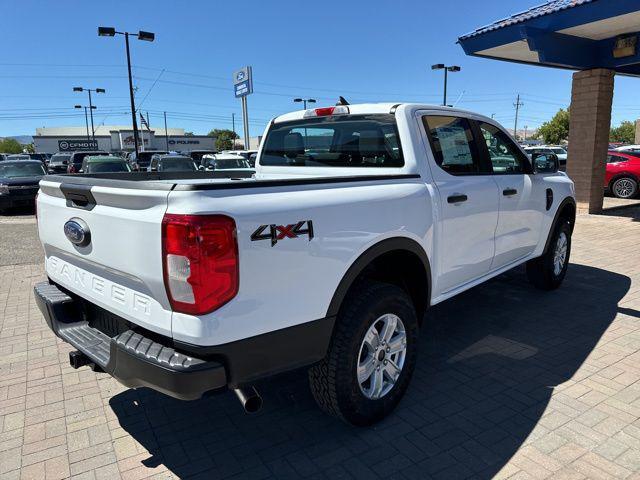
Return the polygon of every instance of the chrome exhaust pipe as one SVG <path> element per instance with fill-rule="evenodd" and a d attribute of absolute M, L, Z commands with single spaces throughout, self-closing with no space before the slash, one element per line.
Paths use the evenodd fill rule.
<path fill-rule="evenodd" d="M 246 413 L 252 414 L 257 412 L 261 409 L 262 405 L 262 398 L 254 387 L 250 385 L 250 387 L 239 388 L 233 389 L 234 392 L 244 409 Z"/>

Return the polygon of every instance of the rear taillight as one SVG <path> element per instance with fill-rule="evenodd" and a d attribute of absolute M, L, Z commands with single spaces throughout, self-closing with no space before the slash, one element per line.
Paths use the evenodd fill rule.
<path fill-rule="evenodd" d="M 239 264 L 235 221 L 229 217 L 220 215 L 191 215 L 165 214 L 162 223 L 162 249 L 165 287 L 173 310 L 180 312 L 197 315 L 208 313 L 218 308 L 233 298 L 238 293 L 239 277 Z"/>

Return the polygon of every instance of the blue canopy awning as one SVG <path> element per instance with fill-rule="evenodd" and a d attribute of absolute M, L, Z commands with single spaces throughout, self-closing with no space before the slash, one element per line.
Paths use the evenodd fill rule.
<path fill-rule="evenodd" d="M 477 29 L 460 37 L 458 41 L 466 54 L 476 56 L 537 65 L 578 70 L 604 67 L 626 75 L 640 75 L 640 42 L 637 35 L 640 30 L 640 0 L 554 0 Z"/>

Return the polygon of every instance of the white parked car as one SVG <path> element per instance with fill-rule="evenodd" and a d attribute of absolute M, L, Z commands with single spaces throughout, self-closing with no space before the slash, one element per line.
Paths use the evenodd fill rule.
<path fill-rule="evenodd" d="M 614 151 L 625 152 L 640 152 L 640 145 L 625 145 L 613 149 Z"/>
<path fill-rule="evenodd" d="M 203 156 L 201 162 L 202 167 L 207 171 L 233 170 L 248 171 L 254 171 L 250 166 L 248 161 L 243 156 L 227 153 L 219 153 L 217 154 L 208 154 Z"/>
<path fill-rule="evenodd" d="M 266 130 L 253 178 L 215 178 L 196 172 L 170 177 L 147 172 L 112 180 L 92 175 L 50 176 L 40 182 L 38 225 L 48 281 L 35 286 L 36 300 L 52 331 L 77 349 L 69 356 L 73 367 L 88 365 L 111 375 L 129 387 L 146 386 L 180 399 L 196 399 L 207 391 L 233 389 L 249 412 L 259 408 L 261 401 L 252 385 L 261 378 L 308 365 L 311 389 L 321 409 L 355 425 L 368 425 L 386 416 L 403 397 L 417 362 L 418 332 L 426 309 L 523 263 L 531 283 L 545 291 L 559 287 L 567 271 L 576 208 L 572 180 L 559 172 L 556 156 L 535 155 L 532 161 L 495 120 L 463 110 L 419 104 L 367 104 L 316 108 L 275 117 Z"/>

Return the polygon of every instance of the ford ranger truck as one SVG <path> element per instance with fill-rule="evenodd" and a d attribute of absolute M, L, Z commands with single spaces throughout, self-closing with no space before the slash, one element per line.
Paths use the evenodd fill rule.
<path fill-rule="evenodd" d="M 555 154 L 538 154 L 531 160 L 504 129 L 491 118 L 458 109 L 416 104 L 361 104 L 317 108 L 281 115 L 268 124 L 257 158 L 255 174 L 212 172 L 144 172 L 45 176 L 37 202 L 39 235 L 44 248 L 47 281 L 35 287 L 36 301 L 54 333 L 75 348 L 69 359 L 74 368 L 86 365 L 109 374 L 128 387 L 148 387 L 182 400 L 198 399 L 206 392 L 234 390 L 248 411 L 259 409 L 260 399 L 253 385 L 259 380 L 296 368 L 307 367 L 311 388 L 320 408 L 354 425 L 370 425 L 390 413 L 404 395 L 415 367 L 419 330 L 426 309 L 523 263 L 532 285 L 549 291 L 560 286 L 567 270 L 576 211 L 573 182 L 559 168 Z"/>

